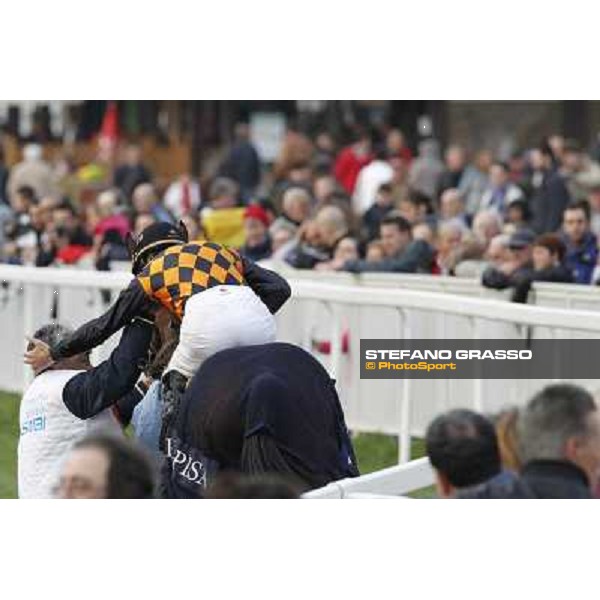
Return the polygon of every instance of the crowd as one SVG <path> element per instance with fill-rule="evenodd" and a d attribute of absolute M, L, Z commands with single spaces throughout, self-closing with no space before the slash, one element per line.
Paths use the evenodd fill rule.
<path fill-rule="evenodd" d="M 43 266 L 59 263 L 71 264 L 83 261 L 105 270 L 114 261 L 127 260 L 126 237 L 129 232 L 138 234 L 151 223 L 184 221 L 192 239 L 209 239 L 236 247 L 251 260 L 273 259 L 300 269 L 421 273 L 481 278 L 483 285 L 498 289 L 512 288 L 515 301 L 525 301 L 532 280 L 594 284 L 599 280 L 597 236 L 600 232 L 600 168 L 597 149 L 586 152 L 576 142 L 554 134 L 537 146 L 501 158 L 484 149 L 470 155 L 464 147 L 450 143 L 443 153 L 434 138 L 422 139 L 415 154 L 398 129 L 354 127 L 351 144 L 342 145 L 324 130 L 312 138 L 289 126 L 277 159 L 269 167 L 263 165 L 251 140 L 248 124 L 239 123 L 235 129 L 235 141 L 201 182 L 187 172 L 170 182 L 159 181 L 145 165 L 139 146 L 128 144 L 114 157 L 101 148 L 90 164 L 76 165 L 64 159 L 53 165 L 43 159 L 41 147 L 31 143 L 24 148 L 23 161 L 10 169 L 0 165 L 0 260 L 7 263 Z M 93 181 L 95 185 L 84 194 L 75 192 L 74 182 Z"/>

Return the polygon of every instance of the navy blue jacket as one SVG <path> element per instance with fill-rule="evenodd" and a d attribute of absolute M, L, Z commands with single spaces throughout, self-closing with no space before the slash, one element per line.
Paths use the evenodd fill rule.
<path fill-rule="evenodd" d="M 572 272 L 575 283 L 584 284 L 590 284 L 593 272 L 595 268 L 598 256 L 597 240 L 595 234 L 591 232 L 587 232 L 581 244 L 576 246 L 564 235 L 562 237 L 566 247 L 566 252 L 564 262 L 567 268 Z"/>

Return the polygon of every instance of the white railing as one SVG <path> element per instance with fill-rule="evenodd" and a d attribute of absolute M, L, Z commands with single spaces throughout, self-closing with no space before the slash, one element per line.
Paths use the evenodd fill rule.
<path fill-rule="evenodd" d="M 421 458 L 401 465 L 380 470 L 363 476 L 335 481 L 322 488 L 304 494 L 303 498 L 316 499 L 354 499 L 372 497 L 394 497 L 403 496 L 411 492 L 430 486 L 434 483 L 434 474 L 428 458 Z"/>
<path fill-rule="evenodd" d="M 348 424 L 352 430 L 399 435 L 400 462 L 408 461 L 411 435 L 421 435 L 431 418 L 443 410 L 457 406 L 470 406 L 483 411 L 495 411 L 508 404 L 522 404 L 544 381 L 446 380 L 362 380 L 359 376 L 358 350 L 361 338 L 498 338 L 599 336 L 600 332 L 600 312 L 513 304 L 506 301 L 397 287 L 372 287 L 350 275 L 350 281 L 340 282 L 346 274 L 337 274 L 343 276 L 330 283 L 303 278 L 291 280 L 293 298 L 278 314 L 279 338 L 312 350 L 316 341 L 330 341 L 330 354 L 315 353 L 337 381 Z M 54 308 L 59 320 L 75 326 L 101 313 L 106 307 L 99 290 L 121 290 L 132 277 L 126 272 L 110 273 L 65 269 L 0 266 L 0 280 L 10 284 L 8 289 L 0 290 L 0 357 L 3 366 L 0 370 L 0 389 L 21 390 L 28 374 L 21 362 L 24 336 L 50 320 Z M 117 340 L 111 340 L 98 352 L 98 358 L 104 357 Z M 344 331 L 349 335 L 349 351 L 343 352 L 342 339 Z M 597 381 L 581 382 L 594 392 Z M 593 299 L 595 289 L 585 291 Z"/>

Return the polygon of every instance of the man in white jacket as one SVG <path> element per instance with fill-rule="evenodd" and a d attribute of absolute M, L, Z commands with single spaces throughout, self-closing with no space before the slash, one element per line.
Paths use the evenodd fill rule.
<path fill-rule="evenodd" d="M 352 206 L 354 213 L 358 216 L 362 216 L 375 202 L 377 194 L 381 185 L 391 182 L 394 174 L 393 168 L 387 160 L 387 152 L 384 146 L 376 148 L 374 160 L 360 170 L 352 199 Z"/>
<path fill-rule="evenodd" d="M 93 431 L 101 430 L 120 434 L 125 412 L 132 412 L 136 402 L 142 398 L 145 391 L 135 389 L 143 362 L 147 356 L 152 336 L 153 326 L 149 322 L 134 320 L 124 330 L 119 344 L 108 360 L 93 369 L 89 361 L 89 353 L 81 354 L 57 362 L 49 368 L 36 373 L 34 380 L 24 394 L 20 405 L 20 435 L 18 447 L 18 498 L 29 499 L 44 499 L 53 497 L 62 463 L 72 446 Z M 34 335 L 35 339 L 52 346 L 71 333 L 69 329 L 57 324 L 43 326 Z"/>

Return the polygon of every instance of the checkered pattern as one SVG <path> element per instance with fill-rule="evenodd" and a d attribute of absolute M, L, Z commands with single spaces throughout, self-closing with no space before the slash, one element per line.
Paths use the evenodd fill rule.
<path fill-rule="evenodd" d="M 216 285 L 244 285 L 243 269 L 240 256 L 236 251 L 216 243 L 208 242 L 194 242 L 170 247 L 159 256 L 150 262 L 139 275 L 138 279 L 146 294 L 156 300 L 180 319 L 183 317 L 186 302 L 189 297 Z"/>

